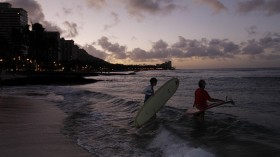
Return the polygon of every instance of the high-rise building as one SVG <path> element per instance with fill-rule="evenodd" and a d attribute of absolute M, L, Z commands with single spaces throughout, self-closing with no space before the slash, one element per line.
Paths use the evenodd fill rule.
<path fill-rule="evenodd" d="M 24 51 L 26 45 L 18 39 L 18 38 L 22 38 L 22 34 L 24 30 L 28 24 L 28 16 L 27 11 L 21 8 L 12 8 L 12 5 L 9 3 L 0 3 L 0 37 L 1 41 L 6 41 L 9 48 L 6 48 L 6 50 L 13 51 Z M 21 41 L 24 41 L 24 39 L 21 39 Z"/>
<path fill-rule="evenodd" d="M 73 40 L 65 40 L 63 37 L 60 42 L 61 44 L 61 61 L 64 62 L 68 62 L 73 60 L 73 52 L 75 49 L 75 44 Z"/>

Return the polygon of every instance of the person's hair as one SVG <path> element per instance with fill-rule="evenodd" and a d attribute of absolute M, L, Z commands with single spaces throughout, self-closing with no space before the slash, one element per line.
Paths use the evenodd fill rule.
<path fill-rule="evenodd" d="M 199 80 L 198 85 L 200 88 L 206 87 L 205 86 L 206 83 L 205 80 Z"/>
<path fill-rule="evenodd" d="M 154 83 L 153 82 L 157 83 L 157 79 L 155 78 L 151 78 L 150 81 L 150 83 Z"/>

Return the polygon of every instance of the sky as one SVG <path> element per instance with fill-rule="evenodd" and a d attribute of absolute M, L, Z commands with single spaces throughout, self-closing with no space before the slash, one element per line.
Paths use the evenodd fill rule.
<path fill-rule="evenodd" d="M 46 31 L 59 31 L 64 38 L 68 40 L 73 40 L 79 47 L 84 49 L 91 55 L 105 60 L 112 63 L 129 64 L 159 64 L 170 60 L 177 69 L 234 68 L 247 68 L 280 67 L 280 0 L 7 0 L 0 0 L 0 2 L 10 2 L 14 8 L 24 8 L 28 13 L 29 23 L 38 23 L 42 24 Z"/>

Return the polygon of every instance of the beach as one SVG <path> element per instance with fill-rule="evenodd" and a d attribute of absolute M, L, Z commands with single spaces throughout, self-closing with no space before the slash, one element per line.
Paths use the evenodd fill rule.
<path fill-rule="evenodd" d="M 53 104 L 42 100 L 31 99 L 18 97 L 0 97 L 0 151 L 1 157 L 15 157 L 19 156 L 22 157 L 48 157 L 52 156 L 67 157 L 90 157 L 94 156 L 86 150 L 78 146 L 77 142 L 67 137 L 61 133 L 61 129 L 63 126 L 63 121 L 67 115 Z"/>

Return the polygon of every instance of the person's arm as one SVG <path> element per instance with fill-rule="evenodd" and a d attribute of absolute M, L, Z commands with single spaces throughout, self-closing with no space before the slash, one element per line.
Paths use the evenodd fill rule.
<path fill-rule="evenodd" d="M 143 94 L 147 94 L 146 93 L 148 89 L 147 88 L 149 87 L 146 87 L 142 92 Z"/>
<path fill-rule="evenodd" d="M 214 98 L 210 98 L 209 100 L 208 98 L 208 101 L 213 102 L 226 102 L 223 100 L 218 99 Z"/>
<path fill-rule="evenodd" d="M 219 99 L 213 98 L 209 95 L 209 94 L 205 89 L 205 93 L 204 94 L 206 95 L 204 95 L 207 101 L 212 102 L 224 102 L 224 101 Z"/>
<path fill-rule="evenodd" d="M 146 95 L 153 95 L 151 88 L 151 86 L 147 86 L 143 91 L 142 93 Z"/>

